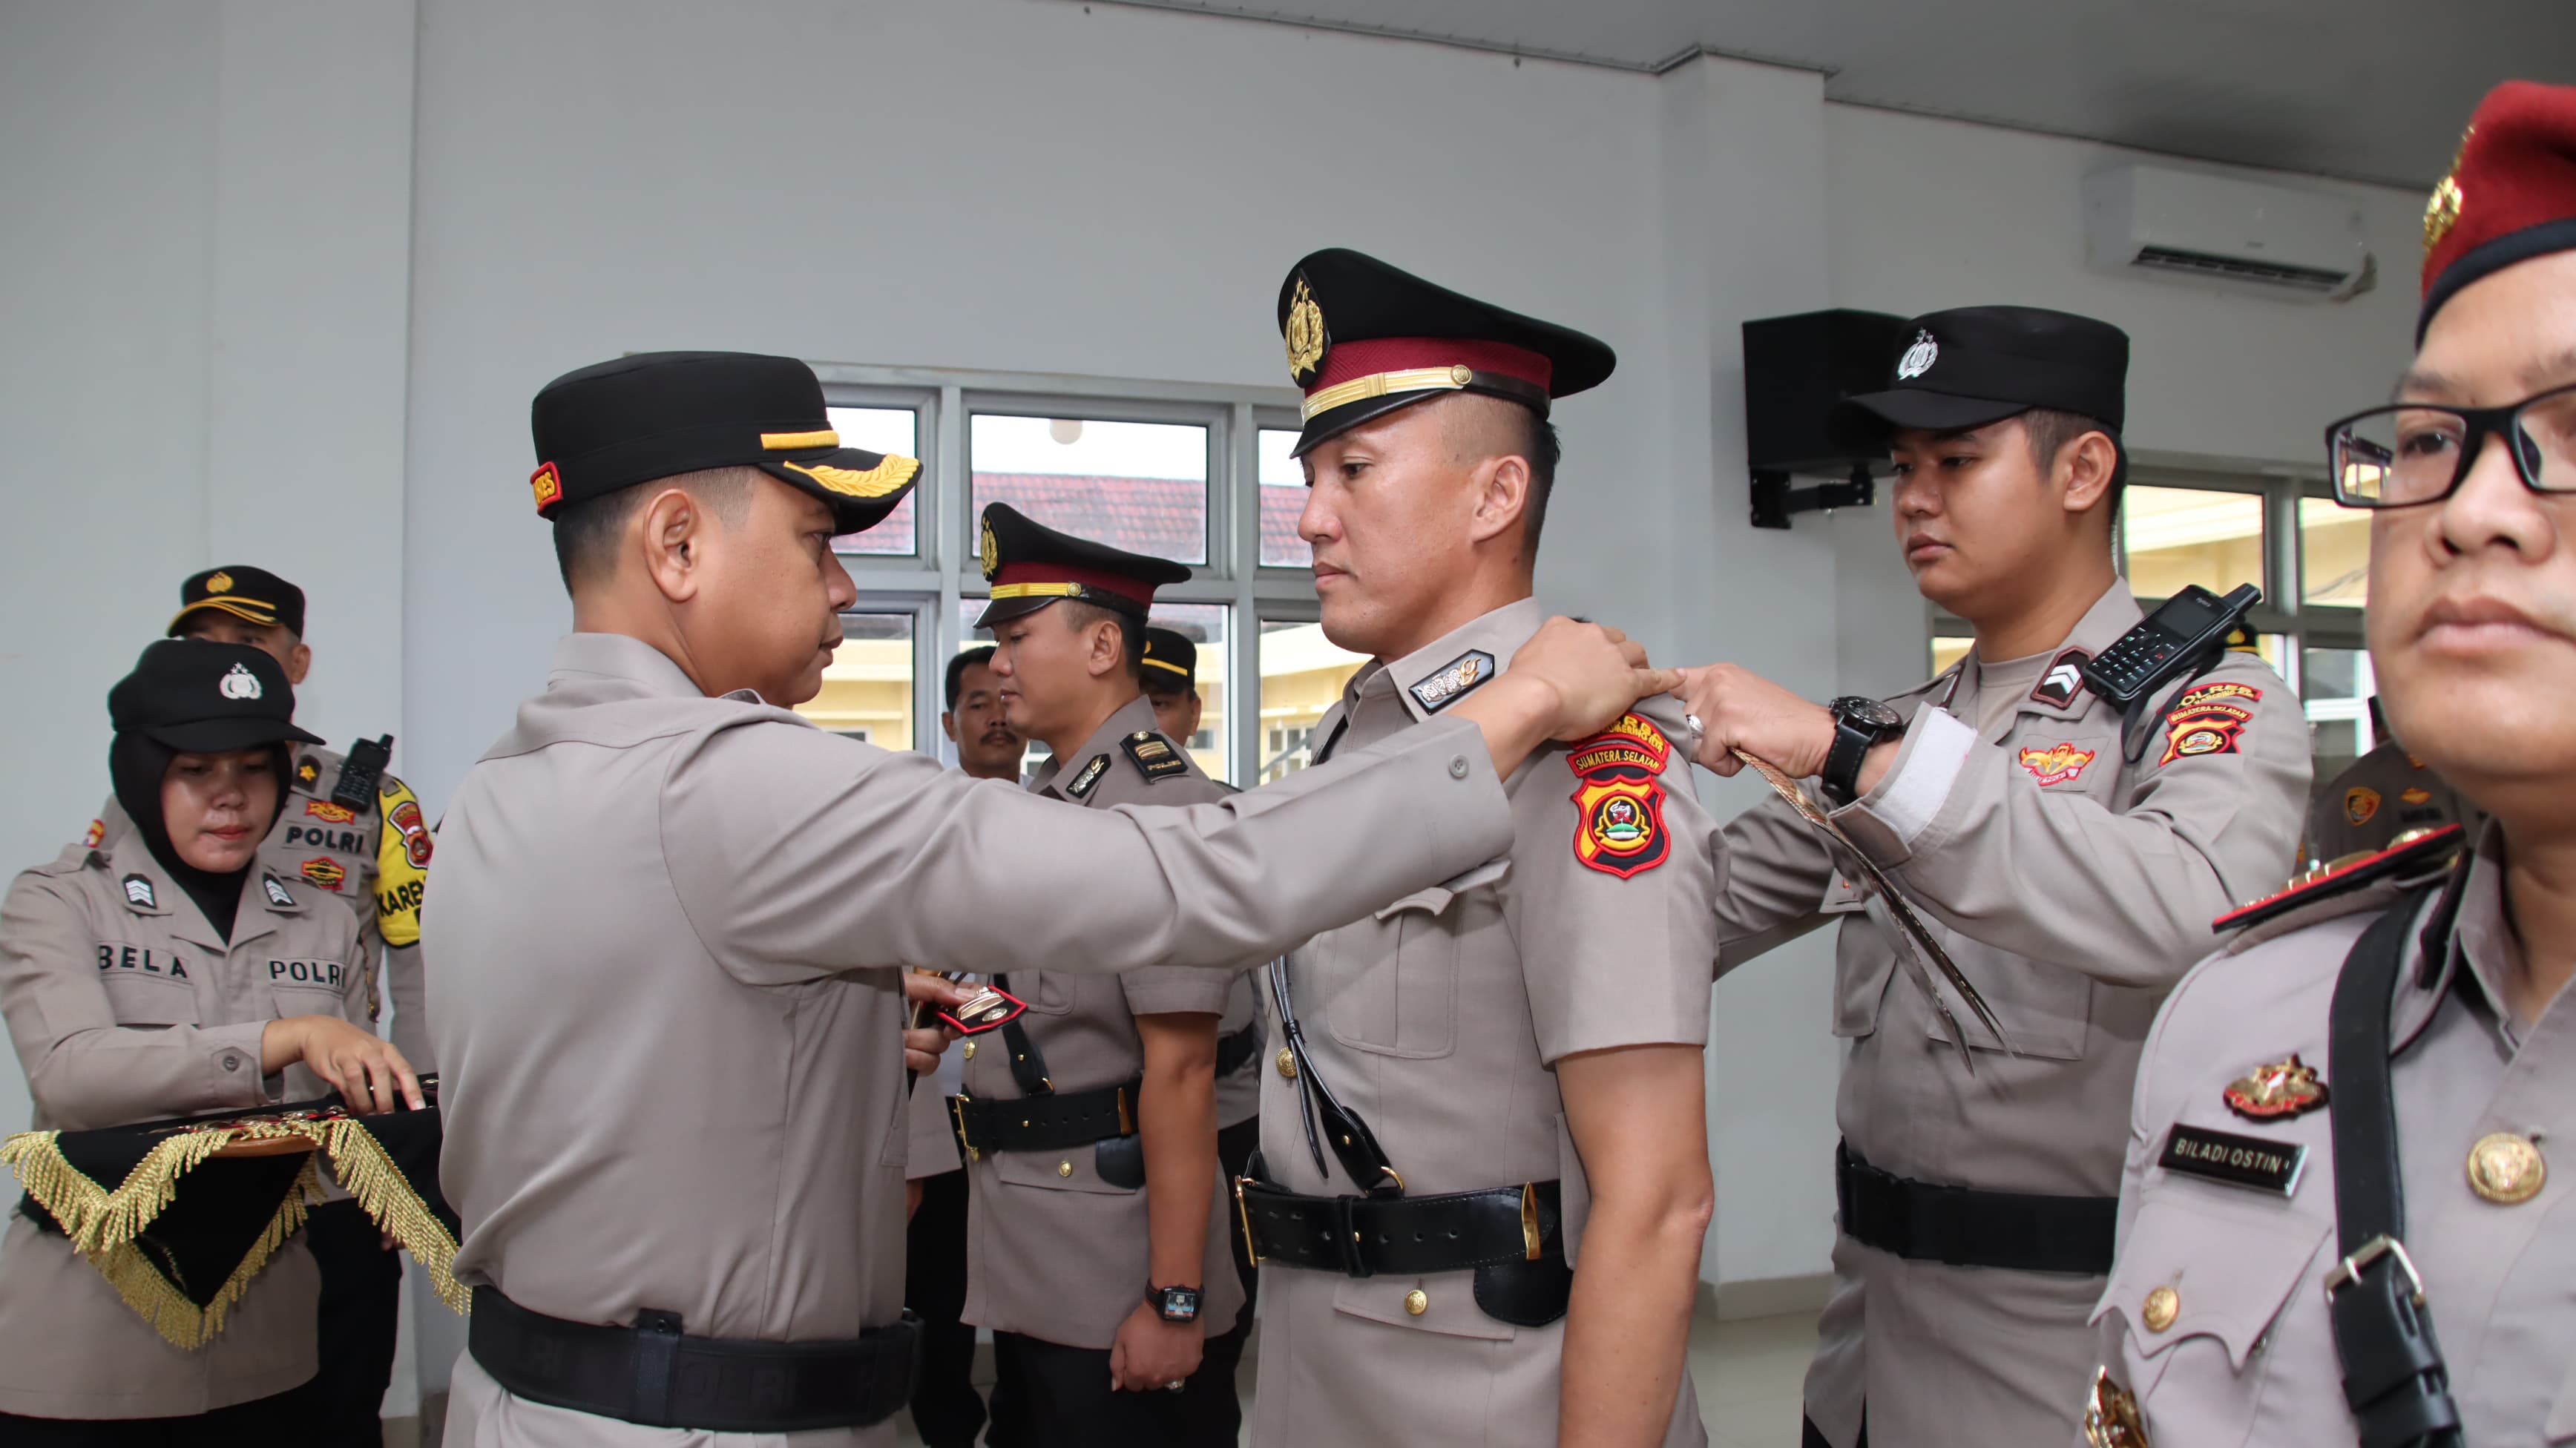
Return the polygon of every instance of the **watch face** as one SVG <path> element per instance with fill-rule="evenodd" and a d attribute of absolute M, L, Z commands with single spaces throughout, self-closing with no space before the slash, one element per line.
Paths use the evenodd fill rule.
<path fill-rule="evenodd" d="M 1836 717 L 1864 730 L 1883 733 L 1900 731 L 1903 726 L 1903 717 L 1883 702 L 1869 698 L 1849 696 L 1833 700 L 1828 707 Z"/>
<path fill-rule="evenodd" d="M 1185 1322 L 1194 1320 L 1199 1311 L 1200 1293 L 1196 1290 L 1181 1288 L 1166 1288 L 1160 1294 L 1159 1310 L 1166 1321 Z"/>

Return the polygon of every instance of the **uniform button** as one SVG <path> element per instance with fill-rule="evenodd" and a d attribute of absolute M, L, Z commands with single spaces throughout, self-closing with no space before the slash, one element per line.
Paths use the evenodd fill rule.
<path fill-rule="evenodd" d="M 1069 1160 L 1061 1160 L 1058 1166 L 1057 1171 L 1060 1178 L 1068 1178 L 1072 1175 L 1073 1169 Z"/>
<path fill-rule="evenodd" d="M 2514 1133 L 2494 1133 L 2479 1140 L 2472 1148 L 2466 1165 L 2472 1189 L 2484 1200 L 2501 1205 L 2516 1205 L 2535 1198 L 2546 1184 L 2547 1172 L 2545 1160 L 2532 1140 Z"/>
<path fill-rule="evenodd" d="M 1288 1047 L 1282 1047 L 1277 1053 L 1275 1058 L 1277 1071 L 1283 1078 L 1294 1081 L 1298 1074 L 1294 1050 Z"/>
<path fill-rule="evenodd" d="M 977 1043 L 971 1040 L 964 1043 L 960 1057 L 965 1060 L 973 1060 L 977 1050 Z"/>
<path fill-rule="evenodd" d="M 2179 1294 L 2170 1285 L 2154 1287 L 2146 1296 L 2143 1306 L 2143 1322 L 2150 1332 L 2161 1333 L 2173 1326 L 2179 1314 Z"/>
<path fill-rule="evenodd" d="M 227 1053 L 220 1060 L 221 1068 L 228 1072 L 233 1072 L 237 1071 L 241 1063 L 240 1057 L 233 1053 Z"/>
<path fill-rule="evenodd" d="M 1469 765 L 1464 756 L 1453 756 L 1448 766 L 1451 777 L 1455 779 L 1465 779 L 1469 772 Z"/>
<path fill-rule="evenodd" d="M 1405 1308 L 1409 1315 L 1419 1316 L 1427 1312 L 1428 1302 L 1427 1294 L 1418 1288 L 1408 1292 L 1404 1300 Z"/>

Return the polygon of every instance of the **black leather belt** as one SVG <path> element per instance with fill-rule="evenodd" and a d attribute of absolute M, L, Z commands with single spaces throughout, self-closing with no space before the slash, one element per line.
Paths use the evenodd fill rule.
<path fill-rule="evenodd" d="M 1441 1195 L 1388 1198 L 1298 1195 L 1251 1176 L 1236 1181 L 1239 1218 L 1254 1260 L 1365 1278 L 1379 1274 L 1411 1276 L 1562 1256 L 1559 1182 L 1553 1181 Z"/>
<path fill-rule="evenodd" d="M 1838 1144 L 1836 1160 L 1841 1231 L 1863 1244 L 1909 1259 L 2025 1271 L 2105 1276 L 2113 1263 L 2118 1199 L 2001 1192 L 1920 1182 L 1875 1169 L 1845 1144 Z"/>
<path fill-rule="evenodd" d="M 469 1322 L 469 1352 L 497 1384 L 522 1399 L 643 1425 L 720 1432 L 773 1433 L 875 1425 L 905 1406 L 913 1386 L 918 1326 L 908 1313 L 899 1324 L 869 1330 L 856 1340 L 783 1343 L 685 1336 L 677 1313 L 640 1311 L 633 1327 L 609 1327 L 554 1318 L 522 1308 L 491 1287 L 476 1287 Z"/>
<path fill-rule="evenodd" d="M 988 1151 L 1053 1151 L 1136 1134 L 1135 1108 L 1142 1078 L 1116 1086 L 1007 1099 L 979 1099 L 961 1095 L 949 1098 L 953 1130 L 971 1160 Z"/>
<path fill-rule="evenodd" d="M 1265 1040 L 1264 1023 L 1257 1018 L 1241 1030 L 1218 1040 L 1213 1074 L 1220 1079 L 1230 1076 L 1245 1066 L 1260 1052 Z"/>

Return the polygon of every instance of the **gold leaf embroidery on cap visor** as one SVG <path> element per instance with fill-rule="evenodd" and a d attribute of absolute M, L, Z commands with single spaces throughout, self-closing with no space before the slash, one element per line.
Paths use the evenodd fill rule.
<path fill-rule="evenodd" d="M 782 466 L 811 478 L 828 491 L 850 497 L 870 499 L 886 496 L 913 479 L 920 465 L 918 460 L 889 454 L 877 466 L 863 471 L 818 464 L 809 465 L 783 460 Z"/>

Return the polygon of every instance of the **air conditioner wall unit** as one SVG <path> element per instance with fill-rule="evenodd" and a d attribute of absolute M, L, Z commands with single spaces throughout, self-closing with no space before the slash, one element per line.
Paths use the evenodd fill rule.
<path fill-rule="evenodd" d="M 2359 204 L 2344 198 L 2258 182 L 2150 165 L 2126 165 L 2095 173 L 2083 181 L 2088 263 L 2097 270 L 2254 290 L 2279 298 L 2342 301 L 2368 290 L 2375 284 L 2375 262 L 2363 238 Z"/>

